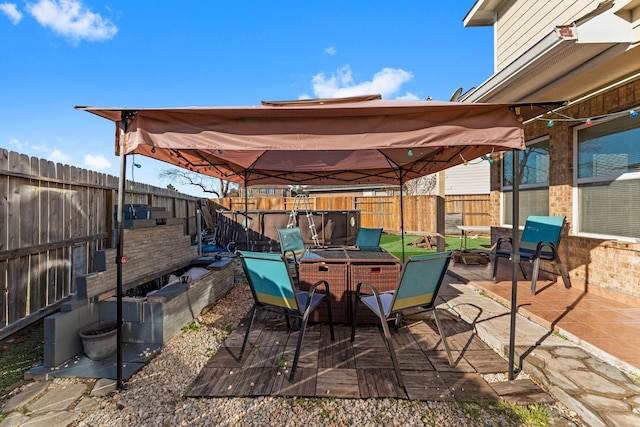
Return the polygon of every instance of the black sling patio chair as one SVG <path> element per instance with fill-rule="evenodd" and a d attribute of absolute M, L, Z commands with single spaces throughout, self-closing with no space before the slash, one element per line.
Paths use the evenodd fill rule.
<path fill-rule="evenodd" d="M 520 268 L 525 279 L 528 279 L 523 264 L 524 262 L 533 263 L 533 268 L 531 282 L 531 291 L 535 296 L 540 260 L 545 260 L 553 262 L 559 270 L 566 288 L 571 288 L 571 283 L 558 255 L 558 249 L 563 228 L 566 223 L 564 216 L 529 216 L 526 221 L 519 245 Z M 511 259 L 513 253 L 511 248 L 505 249 L 501 246 L 508 241 L 511 245 L 513 241 L 511 237 L 500 237 L 496 244 L 495 256 L 493 270 L 493 281 L 496 282 L 497 272 L 500 258 Z"/>

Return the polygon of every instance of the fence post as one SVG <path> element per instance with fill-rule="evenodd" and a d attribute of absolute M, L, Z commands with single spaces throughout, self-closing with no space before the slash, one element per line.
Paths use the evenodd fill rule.
<path fill-rule="evenodd" d="M 436 231 L 437 235 L 436 242 L 437 240 L 436 247 L 438 252 L 444 252 L 446 247 L 445 236 L 445 201 L 444 197 L 440 196 L 435 196 L 436 206 Z"/>
<path fill-rule="evenodd" d="M 440 171 L 437 175 L 437 186 L 436 207 L 436 226 L 437 240 L 436 247 L 438 252 L 443 252 L 446 250 L 445 231 L 445 171 Z"/>

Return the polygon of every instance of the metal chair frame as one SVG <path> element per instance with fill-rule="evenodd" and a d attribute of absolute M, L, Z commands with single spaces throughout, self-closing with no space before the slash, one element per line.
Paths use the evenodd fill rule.
<path fill-rule="evenodd" d="M 373 311 L 380 319 L 387 349 L 390 353 L 400 387 L 404 387 L 404 384 L 391 337 L 388 321 L 395 318 L 396 326 L 400 326 L 403 311 L 419 307 L 426 311 L 432 312 L 450 364 L 453 367 L 453 359 L 439 318 L 436 309 L 436 300 L 452 257 L 452 251 L 439 253 L 421 255 L 410 257 L 404 264 L 395 290 L 386 292 L 379 292 L 376 287 L 365 281 L 358 283 L 356 289 L 352 320 L 351 343 L 355 340 L 358 309 L 358 302 L 362 301 L 366 307 Z M 362 295 L 363 286 L 373 294 Z"/>
<path fill-rule="evenodd" d="M 289 316 L 300 320 L 300 326 L 294 359 L 288 381 L 293 382 L 300 355 L 300 351 L 310 314 L 324 300 L 327 304 L 331 338 L 335 342 L 335 337 L 330 298 L 326 297 L 330 294 L 330 288 L 327 280 L 321 280 L 312 285 L 308 291 L 301 291 L 296 289 L 285 257 L 281 254 L 239 251 L 241 261 L 254 298 L 254 304 L 250 312 L 250 318 L 248 323 L 239 358 L 241 361 L 248 342 L 249 335 L 258 310 L 262 310 L 284 315 L 286 319 L 288 329 L 291 329 Z M 316 293 L 317 286 L 324 286 L 325 293 Z"/>

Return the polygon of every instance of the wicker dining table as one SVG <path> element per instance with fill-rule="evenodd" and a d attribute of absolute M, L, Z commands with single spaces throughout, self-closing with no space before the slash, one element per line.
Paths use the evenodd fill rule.
<path fill-rule="evenodd" d="M 334 322 L 350 324 L 352 315 L 352 303 L 358 283 L 364 281 L 370 283 L 381 291 L 393 290 L 396 286 L 400 269 L 399 259 L 392 254 L 378 247 L 372 248 L 338 247 L 311 249 L 307 250 L 300 260 L 299 273 L 300 287 L 304 290 L 320 280 L 325 280 L 329 283 L 333 317 Z M 321 307 L 314 311 L 309 321 L 324 322 L 329 321 L 327 307 Z M 376 323 L 378 319 L 368 310 L 359 310 L 358 323 Z"/>

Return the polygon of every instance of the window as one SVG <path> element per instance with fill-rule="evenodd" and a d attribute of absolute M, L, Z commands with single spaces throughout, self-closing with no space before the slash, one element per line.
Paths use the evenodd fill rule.
<path fill-rule="evenodd" d="M 259 190 L 259 194 L 267 194 L 267 189 L 265 188 L 260 188 Z"/>
<path fill-rule="evenodd" d="M 578 233 L 607 238 L 640 238 L 640 222 L 637 218 L 637 214 L 640 209 L 640 129 L 640 120 L 625 116 L 588 127 L 576 128 L 576 167 L 575 176 L 577 196 Z"/>
<path fill-rule="evenodd" d="M 549 215 L 549 141 L 547 137 L 543 139 L 537 139 L 528 144 L 526 149 L 518 153 L 520 183 L 519 188 L 519 225 L 523 225 L 529 215 Z M 503 155 L 502 187 L 503 193 L 502 203 L 503 207 L 503 224 L 512 225 L 513 211 L 513 152 L 509 151 Z"/>
<path fill-rule="evenodd" d="M 274 195 L 275 193 L 275 188 L 269 188 L 268 190 L 268 194 L 270 195 Z"/>

